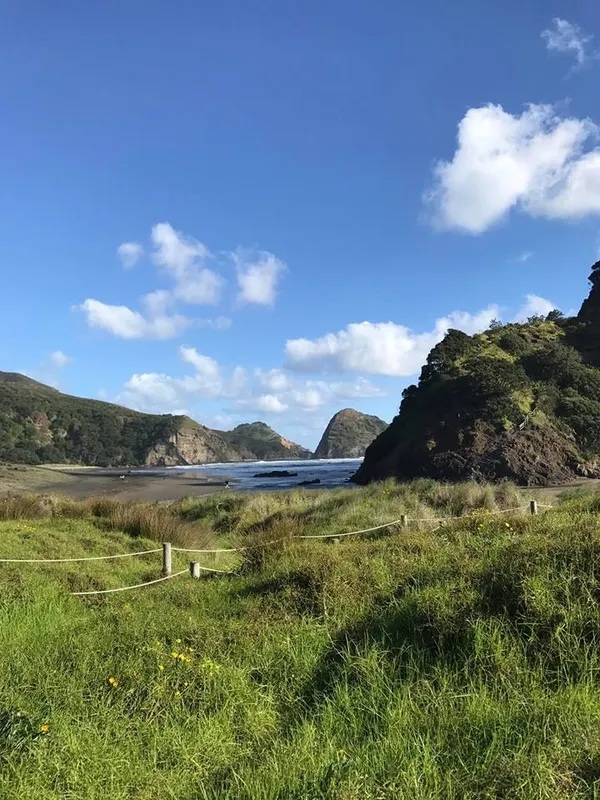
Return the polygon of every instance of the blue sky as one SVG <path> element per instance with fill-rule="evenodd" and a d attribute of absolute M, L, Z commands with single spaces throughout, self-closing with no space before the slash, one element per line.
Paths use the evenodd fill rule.
<path fill-rule="evenodd" d="M 14 1 L 0 9 L 0 57 L 3 75 L 0 93 L 0 258 L 3 300 L 0 318 L 0 369 L 25 372 L 73 394 L 103 398 L 153 412 L 184 412 L 216 428 L 261 418 L 295 440 L 313 447 L 332 412 L 349 405 L 390 420 L 396 412 L 403 387 L 415 379 L 430 347 L 452 326 L 471 332 L 485 328 L 493 317 L 510 320 L 555 308 L 576 309 L 587 291 L 586 277 L 598 254 L 600 227 L 600 5 L 570 0 L 419 2 L 226 0 L 216 3 L 151 0 L 110 0 L 100 3 Z"/>

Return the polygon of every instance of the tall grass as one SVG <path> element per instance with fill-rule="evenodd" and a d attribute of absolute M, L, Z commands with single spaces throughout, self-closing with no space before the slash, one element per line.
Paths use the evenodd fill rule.
<path fill-rule="evenodd" d="M 600 607 L 600 512 L 595 500 L 580 496 L 537 518 L 522 514 L 488 515 L 490 494 L 481 489 L 441 487 L 428 483 L 405 487 L 390 485 L 328 495 L 297 492 L 275 497 L 228 496 L 179 504 L 168 512 L 193 527 L 199 520 L 218 537 L 237 531 L 255 555 L 239 575 L 197 582 L 185 577 L 144 590 L 87 601 L 68 596 L 75 586 L 124 584 L 160 568 L 156 558 L 46 567 L 5 565 L 0 573 L 0 797 L 15 798 L 203 798 L 233 800 L 436 800 L 589 800 L 600 792 Z M 89 504 L 85 516 L 4 519 L 0 524 L 2 551 L 12 557 L 121 550 L 147 543 L 134 523 L 129 534 L 97 527 L 118 516 L 112 507 Z M 380 505 L 382 514 L 412 507 L 441 515 L 450 509 L 483 509 L 436 530 L 415 526 L 383 536 L 348 539 L 339 545 L 282 538 L 276 547 L 261 546 L 273 529 L 298 519 L 304 530 L 327 529 L 375 515 Z M 515 502 L 507 488 L 503 505 Z"/>
<path fill-rule="evenodd" d="M 169 541 L 178 546 L 192 546 L 199 547 L 210 543 L 212 535 L 210 528 L 201 522 L 193 524 L 187 522 L 166 506 L 153 504 L 136 504 L 103 497 L 77 501 L 61 496 L 8 495 L 0 500 L 0 520 L 47 519 L 59 518 L 80 519 L 87 518 L 104 530 L 121 531 L 131 536 L 161 541 Z"/>

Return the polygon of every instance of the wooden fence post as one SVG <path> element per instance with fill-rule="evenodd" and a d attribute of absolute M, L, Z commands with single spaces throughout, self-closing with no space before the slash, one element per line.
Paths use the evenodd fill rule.
<path fill-rule="evenodd" d="M 171 542 L 163 542 L 163 568 L 162 570 L 163 576 L 170 576 L 172 573 Z"/>
<path fill-rule="evenodd" d="M 196 579 L 200 579 L 200 566 L 199 562 L 195 561 L 191 561 L 189 566 L 190 570 L 190 574 L 192 578 Z"/>
<path fill-rule="evenodd" d="M 530 511 L 532 515 L 536 515 L 537 513 L 537 503 L 535 500 L 531 500 L 530 503 Z"/>
<path fill-rule="evenodd" d="M 407 527 L 408 523 L 408 518 L 406 514 L 402 514 L 400 518 L 401 527 Z"/>

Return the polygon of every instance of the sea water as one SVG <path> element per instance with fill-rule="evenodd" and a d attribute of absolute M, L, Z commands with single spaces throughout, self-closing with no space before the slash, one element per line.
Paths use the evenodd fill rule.
<path fill-rule="evenodd" d="M 200 474 L 207 479 L 229 480 L 233 489 L 244 491 L 285 490 L 297 487 L 300 482 L 319 479 L 320 483 L 305 488 L 332 488 L 347 484 L 348 479 L 354 474 L 362 462 L 362 459 L 314 459 L 306 460 L 258 461 L 233 463 L 216 463 L 165 468 L 164 473 L 170 474 L 174 472 L 184 474 L 191 471 L 195 474 Z M 254 478 L 255 473 L 278 471 L 285 471 L 297 473 L 296 477 Z"/>

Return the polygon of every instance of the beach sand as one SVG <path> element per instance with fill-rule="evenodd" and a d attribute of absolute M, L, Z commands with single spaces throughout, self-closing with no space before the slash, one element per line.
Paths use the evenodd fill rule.
<path fill-rule="evenodd" d="M 79 500 L 94 496 L 109 496 L 115 499 L 143 502 L 166 502 L 180 499 L 187 496 L 204 496 L 225 490 L 226 480 L 221 478 L 213 480 L 204 475 L 198 476 L 192 472 L 164 476 L 143 472 L 128 474 L 126 470 L 58 465 L 35 467 L 24 465 L 0 465 L 0 493 L 19 493 L 62 494 Z"/>

